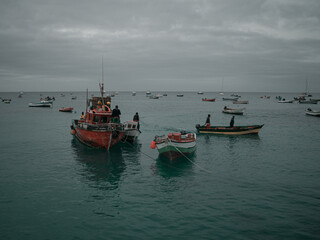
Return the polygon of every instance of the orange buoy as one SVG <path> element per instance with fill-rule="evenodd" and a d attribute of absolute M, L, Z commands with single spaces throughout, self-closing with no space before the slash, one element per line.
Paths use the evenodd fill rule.
<path fill-rule="evenodd" d="M 75 135 L 76 132 L 73 128 L 70 133 L 72 134 L 70 135 Z"/>
<path fill-rule="evenodd" d="M 152 141 L 150 145 L 151 149 L 155 149 L 156 147 L 156 142 L 154 141 Z"/>

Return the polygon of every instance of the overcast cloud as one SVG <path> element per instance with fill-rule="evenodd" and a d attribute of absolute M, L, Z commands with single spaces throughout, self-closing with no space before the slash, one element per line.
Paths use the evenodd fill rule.
<path fill-rule="evenodd" d="M 97 82 L 101 80 L 101 58 L 104 57 L 105 83 L 108 90 L 126 90 L 130 91 L 149 90 L 220 91 L 224 81 L 224 90 L 233 92 L 254 91 L 300 92 L 305 90 L 305 82 L 308 78 L 310 92 L 320 92 L 320 0 L 202 0 L 191 1 L 179 0 L 130 0 L 125 1 L 117 0 L 74 1 L 68 0 L 0 0 L 0 91 L 71 91 L 98 90 Z"/>

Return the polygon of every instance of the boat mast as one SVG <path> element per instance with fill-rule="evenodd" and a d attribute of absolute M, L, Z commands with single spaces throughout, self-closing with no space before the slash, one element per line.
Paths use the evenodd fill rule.
<path fill-rule="evenodd" d="M 104 112 L 105 110 L 105 106 L 103 93 L 104 89 L 104 76 L 103 61 L 103 56 L 102 59 L 102 81 L 101 85 L 99 82 L 100 91 L 102 99 L 102 108 Z"/>
<path fill-rule="evenodd" d="M 86 94 L 86 111 L 85 111 L 87 114 L 88 110 L 88 89 L 87 87 Z"/>

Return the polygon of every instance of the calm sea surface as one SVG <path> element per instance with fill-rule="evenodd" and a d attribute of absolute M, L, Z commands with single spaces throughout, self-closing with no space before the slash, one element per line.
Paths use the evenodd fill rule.
<path fill-rule="evenodd" d="M 305 115 L 304 110 L 309 105 L 297 104 L 281 104 L 276 102 L 275 96 L 280 95 L 288 99 L 299 94 L 272 94 L 270 99 L 261 99 L 260 95 L 270 95 L 262 93 L 241 93 L 241 100 L 249 100 L 249 104 L 237 106 L 246 108 L 246 115 L 235 117 L 235 125 L 265 124 L 258 136 L 216 136 L 198 135 L 196 152 L 190 160 L 182 159 L 172 162 L 158 156 L 158 152 L 149 147 L 155 135 L 167 134 L 182 129 L 195 131 L 195 123 L 204 124 L 207 114 L 211 114 L 212 125 L 228 125 L 232 115 L 223 114 L 221 110 L 226 105 L 233 106 L 232 102 L 224 102 L 218 93 L 206 93 L 202 95 L 189 91 L 181 98 L 176 97 L 176 93 L 168 92 L 168 96 L 155 100 L 147 99 L 143 91 L 132 97 L 130 92 L 121 92 L 112 99 L 112 106 L 118 105 L 122 113 L 121 120 L 131 120 L 135 113 L 139 111 L 142 133 L 134 146 L 123 143 L 108 151 L 92 149 L 81 144 L 70 135 L 71 120 L 80 116 L 85 107 L 85 92 L 72 94 L 77 96 L 77 100 L 72 100 L 69 92 L 62 98 L 59 93 L 43 93 L 43 96 L 56 96 L 52 109 L 28 108 L 28 102 L 39 102 L 40 93 L 25 93 L 22 98 L 18 98 L 18 93 L 0 93 L 1 98 L 12 98 L 11 104 L 0 103 L 0 239 L 285 239 L 320 239 L 320 118 Z M 77 113 L 60 113 L 58 108 L 73 106 Z M 216 102 L 201 102 L 202 97 L 217 98 Z M 320 111 L 320 103 L 309 106 Z M 313 98 L 320 98 L 320 94 L 314 94 Z"/>

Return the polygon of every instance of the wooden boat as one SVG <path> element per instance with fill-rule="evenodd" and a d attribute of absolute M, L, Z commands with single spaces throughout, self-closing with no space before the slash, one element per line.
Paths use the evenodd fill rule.
<path fill-rule="evenodd" d="M 226 107 L 221 111 L 224 113 L 230 114 L 243 115 L 244 113 L 245 108 L 235 109 Z"/>
<path fill-rule="evenodd" d="M 201 91 L 200 91 L 196 94 L 201 95 L 205 94 Z"/>
<path fill-rule="evenodd" d="M 71 96 L 73 97 L 70 99 L 75 100 L 77 99 L 77 96 Z"/>
<path fill-rule="evenodd" d="M 183 97 L 185 95 L 181 94 L 177 94 L 177 97 Z"/>
<path fill-rule="evenodd" d="M 298 103 L 301 104 L 317 104 L 318 102 L 319 101 L 309 100 L 299 100 Z"/>
<path fill-rule="evenodd" d="M 239 98 L 237 97 L 223 97 L 223 101 L 238 101 Z"/>
<path fill-rule="evenodd" d="M 131 143 L 135 142 L 139 135 L 140 135 L 141 131 L 139 129 L 139 122 L 133 121 L 128 121 L 124 122 L 124 129 L 123 140 Z"/>
<path fill-rule="evenodd" d="M 264 125 L 258 125 L 238 126 L 231 127 L 227 126 L 209 126 L 211 127 L 204 126 L 200 126 L 200 124 L 197 124 L 196 127 L 199 133 L 213 134 L 224 135 L 241 135 L 254 134 L 258 134 L 261 129 Z"/>
<path fill-rule="evenodd" d="M 69 107 L 65 108 L 60 108 L 59 111 L 62 112 L 72 112 L 73 110 L 73 108 L 72 107 Z"/>
<path fill-rule="evenodd" d="M 212 99 L 202 98 L 202 101 L 213 102 L 217 99 L 214 98 Z"/>
<path fill-rule="evenodd" d="M 248 101 L 233 101 L 233 104 L 248 104 Z"/>
<path fill-rule="evenodd" d="M 38 103 L 29 103 L 28 107 L 29 106 L 30 107 L 40 107 L 47 108 L 52 107 L 52 103 L 45 103 L 42 102 Z"/>
<path fill-rule="evenodd" d="M 168 136 L 155 136 L 155 138 L 151 143 L 151 148 L 153 149 L 157 148 L 158 152 L 162 155 L 172 160 L 192 154 L 195 151 L 196 147 L 196 134 L 194 133 L 187 133 L 183 131 L 179 133 L 169 133 Z"/>
<path fill-rule="evenodd" d="M 305 112 L 307 115 L 320 117 L 320 111 L 316 111 L 309 108 L 308 109 L 307 108 Z"/>
<path fill-rule="evenodd" d="M 315 101 L 319 102 L 320 100 L 320 99 L 310 99 L 311 101 Z"/>

